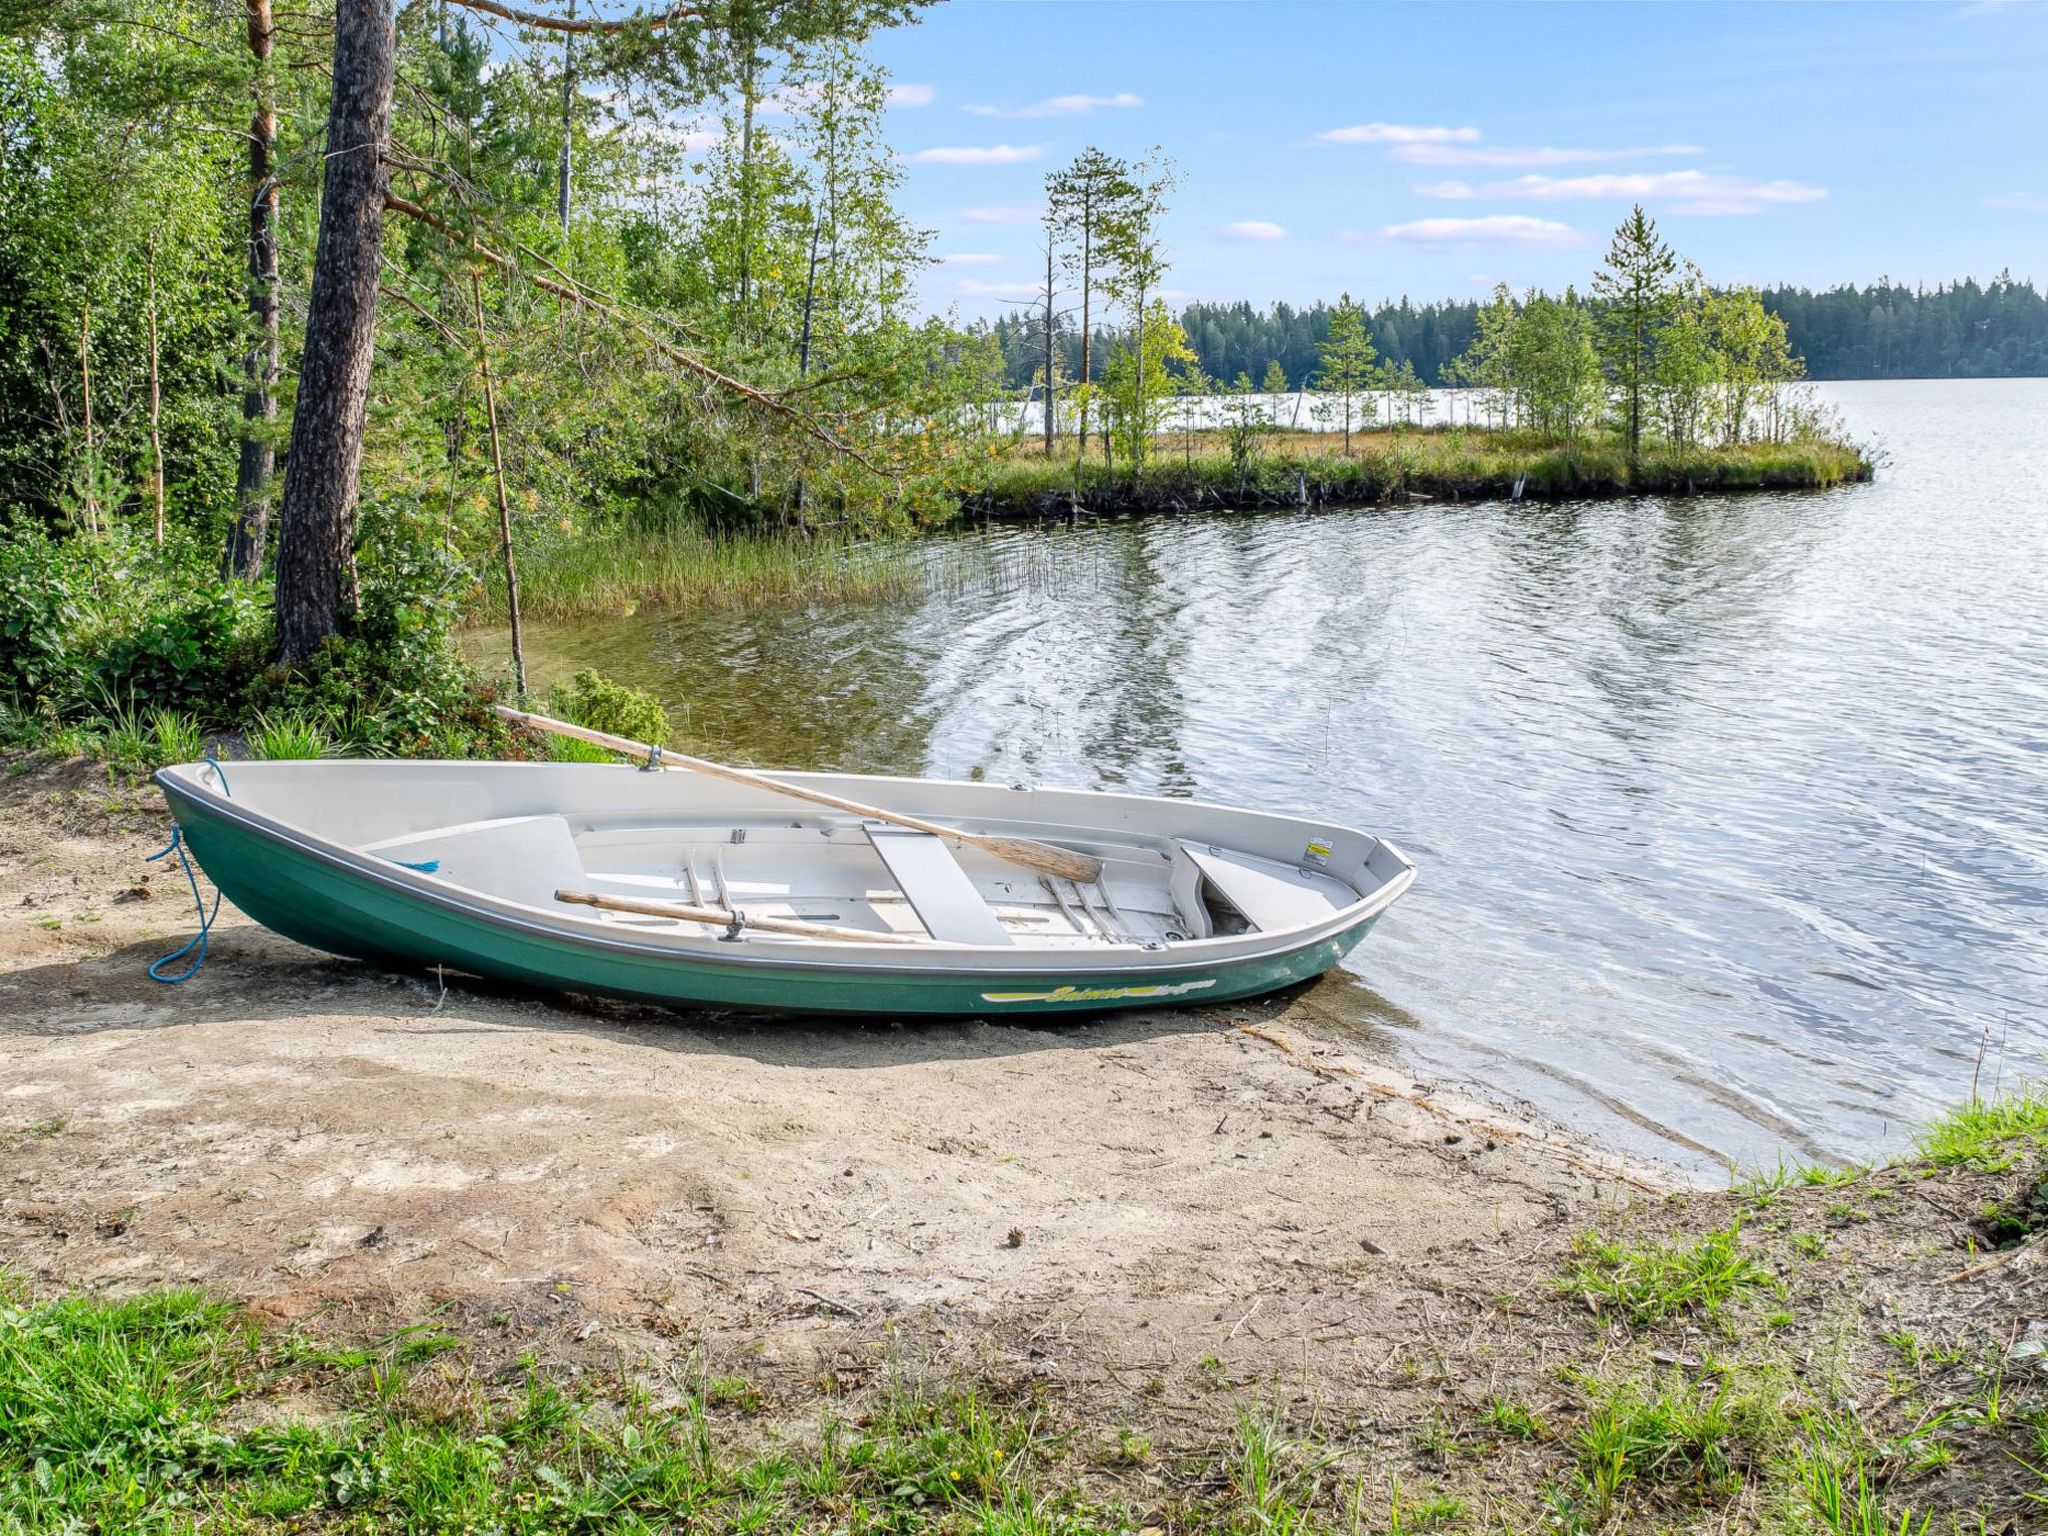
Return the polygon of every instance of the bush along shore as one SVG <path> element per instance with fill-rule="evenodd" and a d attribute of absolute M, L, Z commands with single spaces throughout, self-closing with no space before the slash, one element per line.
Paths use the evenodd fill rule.
<path fill-rule="evenodd" d="M 1760 1536 L 1996 1536 L 2048 1528 L 2048 1323 L 2040 1319 L 2048 1216 L 2048 1098 L 2025 1094 L 1970 1104 L 1930 1129 L 1913 1159 L 1881 1169 L 1777 1168 L 1715 1191 L 1648 1197 L 1501 1265 L 1377 1259 L 1385 1306 L 1359 1316 L 1385 1365 L 1371 1381 L 1326 1381 L 1307 1399 L 1278 1382 L 1235 1378 L 1215 1357 L 1162 1363 L 1154 1376 L 1036 1370 L 995 1344 L 928 1369 L 886 1339 L 805 1387 L 766 1388 L 703 1340 L 592 1335 L 572 1317 L 442 1309 L 431 1322 L 348 1339 L 190 1291 L 54 1295 L 0 1276 L 0 1531 L 933 1532 L 1065 1536 L 1286 1532 L 1308 1536 L 1756 1533 Z M 12 1140 L 63 1135 L 61 1125 L 12 1129 Z"/>
<path fill-rule="evenodd" d="M 1235 454 L 1214 434 L 1200 434 L 1188 445 L 1163 437 L 1141 476 L 1118 471 L 1101 460 L 1027 453 L 998 460 L 978 484 L 959 489 L 961 511 L 975 518 L 1016 519 L 1236 509 L 1313 509 L 1422 502 L 1555 501 L 1647 495 L 1701 495 L 1742 491 L 1823 489 L 1872 479 L 1876 467 L 1860 447 L 1841 441 L 1748 442 L 1676 452 L 1652 446 L 1632 464 L 1620 440 L 1552 443 L 1530 433 L 1443 429 L 1357 435 L 1349 453 L 1341 452 L 1328 433 L 1280 433 L 1270 452 Z"/>

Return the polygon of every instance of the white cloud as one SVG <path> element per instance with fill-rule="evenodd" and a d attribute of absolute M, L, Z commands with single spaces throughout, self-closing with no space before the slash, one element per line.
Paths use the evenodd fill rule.
<path fill-rule="evenodd" d="M 1025 299 L 1036 295 L 1041 291 L 1026 282 L 987 282 L 966 276 L 956 283 L 954 291 L 960 295 L 972 297 L 993 297 L 1009 299 Z"/>
<path fill-rule="evenodd" d="M 1480 130 L 1471 127 L 1418 126 L 1374 122 L 1324 131 L 1315 135 L 1316 142 L 1336 144 L 1403 144 L 1473 142 L 1481 138 Z"/>
<path fill-rule="evenodd" d="M 1762 211 L 1766 206 L 1815 202 L 1827 198 L 1828 190 L 1792 180 L 1755 180 L 1690 170 L 1658 173 L 1609 173 L 1563 178 L 1532 174 L 1488 186 L 1489 193 L 1546 201 L 1594 199 L 1645 200 L 1673 204 L 1678 211 L 1697 214 L 1748 214 Z"/>
<path fill-rule="evenodd" d="M 2048 196 L 2026 192 L 2018 192 L 1984 197 L 1981 201 L 1983 206 L 1992 209 L 2033 213 L 2048 213 Z"/>
<path fill-rule="evenodd" d="M 1431 142 L 1411 142 L 1396 145 L 1389 153 L 1393 159 L 1412 165 L 1516 167 L 1553 166 L 1656 157 L 1694 156 L 1705 152 L 1702 146 L 1678 144 L 1604 148 L 1544 146 L 1501 146 L 1465 145 Z"/>
<path fill-rule="evenodd" d="M 1417 185 L 1414 190 L 1417 194 L 1427 197 L 1446 200 L 1465 200 L 1476 196 L 1476 190 L 1470 183 L 1460 180 L 1448 179 L 1441 181 Z"/>
<path fill-rule="evenodd" d="M 966 104 L 961 110 L 973 114 L 997 119 L 1020 120 L 1089 116 L 1102 109 L 1129 109 L 1144 105 L 1141 97 L 1128 91 L 1106 96 L 1075 93 L 1051 97 L 1015 108 L 1005 108 L 982 104 Z"/>
<path fill-rule="evenodd" d="M 1259 242 L 1277 241 L 1286 238 L 1288 231 L 1277 223 L 1261 220 L 1242 220 L 1228 223 L 1222 226 L 1218 232 L 1226 238 Z"/>
<path fill-rule="evenodd" d="M 940 264 L 948 266 L 987 266 L 1000 264 L 1004 258 L 997 254 L 976 252 L 960 252 L 948 254 L 938 257 Z"/>
<path fill-rule="evenodd" d="M 906 158 L 913 163 L 964 166 L 997 166 L 1029 163 L 1041 158 L 1043 146 L 1022 146 L 1006 144 L 986 146 L 934 147 L 912 153 Z"/>
<path fill-rule="evenodd" d="M 962 211 L 961 217 L 967 222 L 981 224 L 1014 224 L 1034 221 L 1040 217 L 1043 211 L 1040 207 L 1032 205 L 995 205 L 969 208 Z"/>
<path fill-rule="evenodd" d="M 904 83 L 889 86 L 887 92 L 887 103 L 890 107 L 917 108 L 931 105 L 936 97 L 935 88 L 928 84 Z"/>
<path fill-rule="evenodd" d="M 1434 218 L 1387 226 L 1381 233 L 1388 240 L 1411 243 L 1440 243 L 1463 242 L 1507 243 L 1563 247 L 1586 245 L 1586 237 L 1568 225 L 1523 215 L 1492 215 L 1473 218 Z"/>

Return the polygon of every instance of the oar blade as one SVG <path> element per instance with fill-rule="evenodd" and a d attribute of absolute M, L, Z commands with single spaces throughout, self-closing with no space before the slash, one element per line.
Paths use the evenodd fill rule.
<path fill-rule="evenodd" d="M 1103 868 L 1101 861 L 1089 855 L 1030 839 L 989 834 L 974 834 L 960 839 L 995 856 L 1029 869 L 1085 885 L 1099 879 Z"/>

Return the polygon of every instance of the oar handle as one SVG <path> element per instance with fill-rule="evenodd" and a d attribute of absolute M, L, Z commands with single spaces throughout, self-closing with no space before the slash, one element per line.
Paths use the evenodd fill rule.
<path fill-rule="evenodd" d="M 494 712 L 509 722 L 577 739 L 618 752 L 644 757 L 653 765 L 680 768 L 769 792 L 824 805 L 866 819 L 877 820 L 971 846 L 1028 869 L 1085 884 L 1101 878 L 1102 861 L 1081 853 L 1028 838 L 969 832 L 901 813 L 850 800 L 817 788 L 793 784 L 764 774 L 662 748 L 505 705 L 495 705 Z"/>

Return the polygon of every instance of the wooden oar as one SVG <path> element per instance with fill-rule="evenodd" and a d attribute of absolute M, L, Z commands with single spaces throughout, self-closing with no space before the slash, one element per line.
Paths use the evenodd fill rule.
<path fill-rule="evenodd" d="M 843 798 L 819 789 L 797 785 L 760 773 L 663 749 L 657 750 L 647 744 L 499 704 L 493 710 L 507 721 L 589 742 L 600 747 L 655 760 L 662 767 L 676 767 L 793 798 L 827 806 L 864 818 L 901 826 L 973 847 L 1028 869 L 1087 885 L 1101 876 L 1102 862 L 1090 856 L 1028 838 L 969 832 Z"/>
<path fill-rule="evenodd" d="M 631 899 L 565 889 L 555 891 L 555 899 L 560 902 L 731 928 L 737 918 L 740 928 L 805 937 L 865 943 L 910 944 L 930 942 L 911 935 L 848 928 L 793 919 L 758 916 L 747 913 Z"/>

